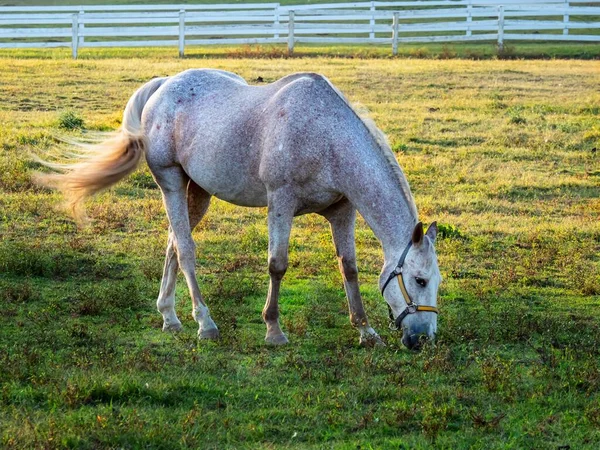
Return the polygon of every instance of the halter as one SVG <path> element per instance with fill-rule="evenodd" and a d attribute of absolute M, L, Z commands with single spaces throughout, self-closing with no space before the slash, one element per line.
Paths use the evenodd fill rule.
<path fill-rule="evenodd" d="M 426 312 L 431 312 L 438 314 L 438 308 L 425 305 L 419 305 L 413 302 L 408 293 L 405 286 L 402 275 L 403 264 L 408 253 L 412 245 L 412 238 L 405 248 L 401 256 L 397 265 L 384 284 L 381 291 L 382 296 L 383 296 L 385 289 L 395 276 L 397 277 L 399 286 L 407 306 L 398 316 L 395 320 L 391 308 L 388 303 L 389 318 L 391 319 L 390 325 L 390 329 L 395 331 L 401 329 L 401 322 L 407 315 L 416 313 L 421 311 Z"/>

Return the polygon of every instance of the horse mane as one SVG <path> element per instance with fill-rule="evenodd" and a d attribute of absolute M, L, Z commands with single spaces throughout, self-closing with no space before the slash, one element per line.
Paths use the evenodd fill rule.
<path fill-rule="evenodd" d="M 415 202 L 408 182 L 392 150 L 387 137 L 383 131 L 379 129 L 371 117 L 367 108 L 362 105 L 357 103 L 351 104 L 342 92 L 338 89 L 325 77 L 323 77 L 328 83 L 331 88 L 354 113 L 363 124 L 374 141 L 383 156 L 398 179 L 407 204 L 416 219 L 418 215 Z"/>
<path fill-rule="evenodd" d="M 378 128 L 374 121 L 369 114 L 367 108 L 361 105 L 349 105 L 365 126 L 375 141 L 382 154 L 399 180 L 405 199 L 415 218 L 418 218 L 418 214 L 413 196 L 409 185 L 404 173 L 391 149 L 388 138 L 382 130 Z"/>

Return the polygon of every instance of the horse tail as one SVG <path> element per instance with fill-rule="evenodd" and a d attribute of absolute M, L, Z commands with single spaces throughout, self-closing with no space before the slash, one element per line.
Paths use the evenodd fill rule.
<path fill-rule="evenodd" d="M 79 151 L 72 156 L 72 162 L 65 164 L 56 164 L 40 161 L 44 165 L 57 171 L 59 173 L 37 174 L 36 181 L 40 184 L 61 191 L 65 198 L 67 208 L 78 222 L 82 222 L 85 217 L 83 203 L 86 198 L 113 185 L 125 177 L 136 169 L 147 147 L 147 139 L 142 128 L 141 118 L 144 107 L 149 99 L 164 82 L 167 78 L 156 78 L 147 83 L 135 92 L 128 102 L 124 111 L 121 129 L 111 134 L 97 144 L 91 144 L 73 143 Z"/>

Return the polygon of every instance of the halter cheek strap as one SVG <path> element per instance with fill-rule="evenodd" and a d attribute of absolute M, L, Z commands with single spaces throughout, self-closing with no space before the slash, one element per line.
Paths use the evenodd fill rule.
<path fill-rule="evenodd" d="M 398 316 L 395 320 L 391 308 L 388 303 L 389 316 L 391 321 L 390 326 L 391 329 L 396 330 L 400 329 L 402 320 L 408 315 L 420 312 L 431 312 L 438 314 L 438 308 L 425 305 L 419 305 L 413 302 L 406 289 L 402 275 L 403 264 L 409 251 L 412 246 L 412 239 L 405 248 L 395 269 L 390 274 L 390 275 L 384 284 L 381 291 L 382 295 L 388 285 L 395 277 L 397 278 L 399 287 L 407 306 Z"/>

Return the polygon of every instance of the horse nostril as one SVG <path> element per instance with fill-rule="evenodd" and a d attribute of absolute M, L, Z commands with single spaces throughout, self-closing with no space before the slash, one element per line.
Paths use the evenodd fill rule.
<path fill-rule="evenodd" d="M 403 332 L 402 343 L 408 348 L 414 350 L 418 350 L 422 347 L 425 342 L 429 340 L 433 340 L 434 334 L 431 324 L 427 323 L 423 323 L 419 324 L 415 324 L 412 326 L 404 328 Z"/>
<path fill-rule="evenodd" d="M 420 350 L 423 344 L 428 338 L 427 334 L 422 333 L 408 334 L 408 332 L 405 332 L 402 339 L 402 343 L 409 349 L 414 350 Z"/>

